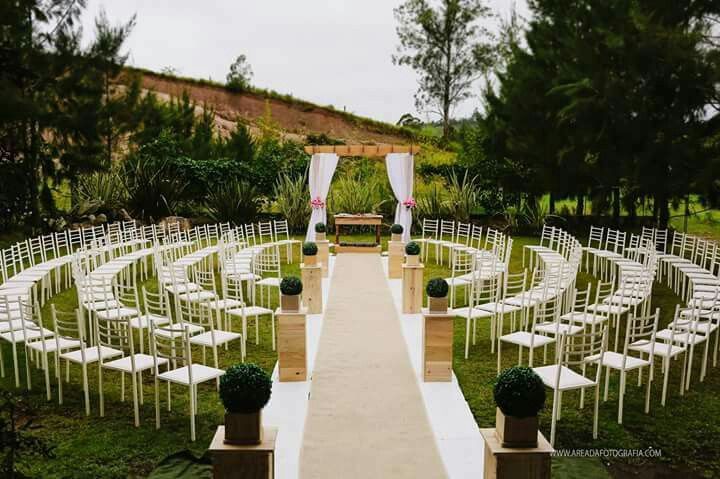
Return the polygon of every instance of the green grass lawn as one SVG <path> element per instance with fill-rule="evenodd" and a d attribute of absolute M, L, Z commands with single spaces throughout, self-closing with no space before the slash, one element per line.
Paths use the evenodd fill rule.
<path fill-rule="evenodd" d="M 65 385 L 65 404 L 58 407 L 55 395 L 50 403 L 45 400 L 43 377 L 40 370 L 32 369 L 33 390 L 24 396 L 35 410 L 36 416 L 31 434 L 45 440 L 54 447 L 54 459 L 26 457 L 20 459 L 24 472 L 37 477 L 71 477 L 75 478 L 116 477 L 145 477 L 168 455 L 187 450 L 198 457 L 204 454 L 217 425 L 222 423 L 223 411 L 213 383 L 199 387 L 199 414 L 197 418 L 197 442 L 190 443 L 187 388 L 173 387 L 173 412 L 166 412 L 162 393 L 161 429 L 155 431 L 153 381 L 147 374 L 143 384 L 145 403 L 141 407 L 141 427 L 132 426 L 132 401 L 120 401 L 120 379 L 118 374 L 105 373 L 106 417 L 98 417 L 97 380 L 96 368 L 90 368 L 90 379 L 92 413 L 90 417 L 83 415 L 80 368 L 73 367 L 70 383 Z M 695 369 L 693 385 L 683 398 L 678 395 L 681 362 L 672 364 L 667 406 L 662 408 L 659 402 L 662 373 L 657 369 L 649 416 L 643 413 L 644 388 L 636 388 L 636 375 L 630 376 L 626 395 L 624 425 L 617 425 L 617 373 L 612 378 L 609 402 L 601 404 L 599 439 L 592 441 L 592 403 L 578 410 L 578 393 L 565 393 L 563 401 L 563 415 L 558 427 L 556 446 L 560 448 L 654 448 L 663 450 L 661 459 L 649 460 L 610 458 L 603 465 L 599 459 L 553 459 L 554 477 L 608 477 L 608 471 L 615 477 L 633 477 L 641 471 L 645 477 L 717 477 L 720 473 L 720 400 L 720 370 L 710 367 L 705 383 L 697 383 L 699 367 Z M 495 408 L 492 397 L 492 387 L 496 372 L 496 356 L 490 352 L 489 323 L 479 321 L 477 344 L 471 347 L 469 360 L 463 358 L 465 325 L 460 318 L 456 322 L 454 370 L 479 427 L 494 426 Z M 259 345 L 254 343 L 253 324 L 250 320 L 247 360 L 257 363 L 270 372 L 276 360 L 276 353 L 271 350 L 269 321 L 261 321 Z M 662 308 L 662 325 L 666 324 L 678 299 L 666 287 L 655 284 L 653 304 Z M 534 238 L 515 237 L 510 270 L 520 271 L 523 245 L 538 242 Z M 74 289 L 56 295 L 52 301 L 59 309 L 69 310 L 77 306 Z M 221 367 L 225 368 L 240 360 L 238 345 L 220 353 Z M 425 270 L 425 280 L 438 276 L 449 276 L 448 269 L 429 260 Z M 506 346 L 503 351 L 503 368 L 513 365 L 517 358 L 516 349 Z M 549 436 L 550 402 L 540 417 L 542 432 Z M 283 274 L 298 274 L 297 249 L 294 264 L 283 266 Z M 3 344 L 4 365 L 11 370 L 12 360 L 8 346 Z M 14 389 L 12 373 L 0 381 L 1 388 Z M 591 277 L 582 273 L 578 279 L 578 287 L 586 286 Z M 352 236 L 351 241 L 367 241 L 369 236 Z M 150 279 L 145 285 L 156 289 L 157 283 Z M 49 319 L 49 305 L 44 308 L 44 318 Z M 666 474 L 657 476 L 647 475 L 648 471 Z"/>

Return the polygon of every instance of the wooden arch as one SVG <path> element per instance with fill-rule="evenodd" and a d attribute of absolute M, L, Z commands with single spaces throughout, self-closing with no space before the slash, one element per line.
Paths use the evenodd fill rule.
<path fill-rule="evenodd" d="M 304 148 L 305 152 L 309 154 L 322 153 L 334 153 L 341 157 L 354 156 L 362 156 L 376 158 L 383 158 L 390 153 L 403 153 L 418 154 L 420 151 L 420 146 L 416 145 L 403 145 L 385 144 L 383 145 L 309 145 Z"/>

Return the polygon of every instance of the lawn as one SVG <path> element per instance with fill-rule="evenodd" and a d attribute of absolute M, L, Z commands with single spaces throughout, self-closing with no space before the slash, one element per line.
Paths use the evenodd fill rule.
<path fill-rule="evenodd" d="M 97 370 L 90 368 L 92 415 L 84 417 L 79 367 L 71 369 L 71 382 L 65 386 L 65 404 L 59 407 L 55 398 L 49 403 L 45 401 L 42 373 L 34 368 L 32 375 L 33 391 L 24 395 L 37 415 L 32 435 L 45 440 L 54 447 L 54 459 L 40 459 L 32 456 L 21 458 L 24 471 L 36 477 L 145 477 L 166 457 L 186 450 L 197 457 L 203 455 L 216 426 L 222 422 L 223 410 L 212 383 L 199 387 L 199 414 L 197 418 L 197 442 L 189 441 L 188 402 L 186 388 L 173 388 L 173 412 L 167 412 L 162 394 L 161 429 L 155 431 L 153 383 L 148 374 L 144 379 L 144 403 L 141 407 L 141 426 L 135 429 L 132 424 L 132 403 L 120 401 L 120 383 L 118 374 L 105 373 L 106 418 L 97 417 Z M 617 425 L 617 373 L 612 377 L 609 401 L 600 406 L 599 440 L 592 440 L 592 408 L 577 409 L 578 395 L 570 392 L 564 396 L 562 420 L 558 423 L 557 448 L 653 448 L 662 450 L 661 459 L 647 462 L 636 459 L 609 458 L 604 468 L 599 459 L 557 458 L 552 461 L 556 477 L 608 477 L 608 470 L 615 478 L 642 472 L 645 477 L 717 477 L 720 473 L 720 445 L 714 438 L 720 437 L 720 376 L 717 369 L 710 368 L 705 383 L 697 383 L 697 374 L 689 392 L 683 397 L 678 396 L 680 363 L 672 364 L 667 406 L 663 409 L 659 404 L 661 372 L 657 370 L 649 416 L 643 413 L 644 388 L 636 388 L 635 375 L 628 382 L 623 426 Z M 492 397 L 492 386 L 496 373 L 496 356 L 490 352 L 489 323 L 479 322 L 477 344 L 471 347 L 469 360 L 464 359 L 464 320 L 456 321 L 454 370 L 479 427 L 493 427 L 495 408 Z M 277 358 L 271 348 L 269 323 L 261 320 L 259 345 L 255 345 L 250 323 L 247 360 L 257 363 L 270 372 Z M 652 304 L 662 308 L 662 325 L 666 324 L 678 299 L 666 288 L 656 284 Z M 521 270 L 522 246 L 538 242 L 535 238 L 515 237 L 510 270 Z M 75 290 L 68 290 L 54 297 L 51 302 L 64 311 L 76 306 Z M 225 368 L 240 360 L 237 346 L 220 353 L 221 367 Z M 447 268 L 429 261 L 425 269 L 426 281 L 432 277 L 449 275 Z M 505 347 L 502 367 L 512 366 L 517 357 L 513 348 Z M 541 416 L 541 430 L 549 436 L 549 403 Z M 297 274 L 299 265 L 283 265 L 284 274 Z M 9 373 L 0 383 L 3 388 L 15 389 Z M 586 286 L 591 277 L 582 273 L 578 279 L 578 287 Z M 4 347 L 3 354 L 6 366 L 12 365 L 9 347 Z M 352 241 L 368 240 L 366 236 L 353 236 Z M 146 282 L 147 288 L 157 288 L 156 281 Z M 49 304 L 43 315 L 49 322 Z M 647 475 L 655 470 L 662 476 Z"/>

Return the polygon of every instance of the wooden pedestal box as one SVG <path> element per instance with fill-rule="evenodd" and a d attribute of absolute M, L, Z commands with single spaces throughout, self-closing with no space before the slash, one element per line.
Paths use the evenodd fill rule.
<path fill-rule="evenodd" d="M 301 264 L 301 278 L 303 286 L 302 297 L 303 304 L 306 309 L 308 314 L 318 314 L 322 313 L 323 306 L 322 289 L 322 268 L 320 264 L 309 265 L 307 264 Z"/>
<path fill-rule="evenodd" d="M 277 342 L 278 356 L 279 378 L 280 382 L 303 381 L 307 380 L 306 343 L 306 313 L 304 310 L 299 312 L 284 312 L 278 309 L 275 314 L 278 320 L 278 333 Z"/>
<path fill-rule="evenodd" d="M 321 265 L 322 269 L 322 277 L 328 277 L 329 271 L 328 264 L 329 266 L 329 241 L 325 240 L 320 241 L 315 241 L 318 248 L 318 252 L 317 256 L 318 261 Z"/>
<path fill-rule="evenodd" d="M 424 265 L 409 265 L 405 264 L 402 266 L 403 278 L 403 307 L 402 312 L 405 314 L 416 314 L 421 312 L 422 305 L 423 285 L 423 279 Z"/>
<path fill-rule="evenodd" d="M 275 477 L 274 470 L 275 443 L 278 429 L 265 427 L 261 444 L 251 445 L 233 445 L 224 443 L 224 426 L 219 426 L 209 448 L 213 464 L 213 479 L 271 479 Z"/>
<path fill-rule="evenodd" d="M 388 246 L 388 277 L 391 279 L 398 279 L 402 278 L 402 268 L 404 260 L 404 252 L 405 244 L 402 242 L 389 241 Z"/>
<path fill-rule="evenodd" d="M 484 460 L 484 479 L 551 479 L 551 455 L 553 448 L 542 434 L 538 432 L 538 448 L 503 448 L 494 428 L 489 429 L 480 429 L 484 442 L 485 455 Z"/>
<path fill-rule="evenodd" d="M 423 340 L 422 351 L 423 379 L 426 382 L 448 382 L 452 380 L 453 342 L 453 332 L 454 314 L 429 314 L 423 314 L 423 331 L 422 336 Z"/>

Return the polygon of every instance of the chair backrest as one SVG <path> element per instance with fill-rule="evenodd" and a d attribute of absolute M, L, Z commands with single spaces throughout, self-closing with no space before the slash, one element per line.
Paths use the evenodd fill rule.
<path fill-rule="evenodd" d="M 424 218 L 422 225 L 422 239 L 438 239 L 439 231 L 439 220 L 435 219 L 430 219 Z"/>
<path fill-rule="evenodd" d="M 257 275 L 263 277 L 280 277 L 280 261 L 278 249 L 275 247 L 264 248 L 255 255 L 253 263 L 254 269 Z"/>
<path fill-rule="evenodd" d="M 269 222 L 258 222 L 258 232 L 260 243 L 270 243 L 274 242 L 272 222 L 268 221 Z"/>
<path fill-rule="evenodd" d="M 483 227 L 479 225 L 473 224 L 471 230 L 469 246 L 476 249 L 480 249 L 482 245 L 482 235 Z"/>
<path fill-rule="evenodd" d="M 623 369 L 625 369 L 630 345 L 642 341 L 650 345 L 649 355 L 648 359 L 652 364 L 654 356 L 655 340 L 659 318 L 659 308 L 656 308 L 655 313 L 650 315 L 640 316 L 630 315 L 626 322 L 626 329 L 624 346 L 623 351 Z"/>
<path fill-rule="evenodd" d="M 290 239 L 288 223 L 286 219 L 282 220 L 274 220 L 273 223 L 274 231 L 274 235 L 276 240 L 288 240 Z"/>
<path fill-rule="evenodd" d="M 682 251 L 681 257 L 692 260 L 697 244 L 697 237 L 690 235 L 685 235 L 684 240 L 684 245 Z"/>
<path fill-rule="evenodd" d="M 454 249 L 452 252 L 452 256 L 451 260 L 452 270 L 451 274 L 452 278 L 467 275 L 473 273 L 477 262 L 474 253 L 459 249 Z"/>
<path fill-rule="evenodd" d="M 601 248 L 604 236 L 605 227 L 601 227 L 591 226 L 589 235 L 588 240 L 588 248 Z"/>
<path fill-rule="evenodd" d="M 193 368 L 189 367 L 192 363 L 192 353 L 190 341 L 189 325 L 183 325 L 179 331 L 177 327 L 169 328 L 171 327 L 151 325 L 150 329 L 151 345 L 151 350 L 154 360 L 154 374 L 157 376 L 160 372 L 160 365 L 162 359 L 166 360 L 175 367 L 179 364 L 187 366 L 188 380 L 189 384 L 194 384 L 193 379 Z M 168 337 L 158 334 L 159 332 L 165 332 Z"/>
<path fill-rule="evenodd" d="M 461 245 L 468 246 L 470 238 L 471 224 L 469 223 L 462 223 L 458 222 L 456 233 L 455 241 L 454 242 Z"/>
<path fill-rule="evenodd" d="M 506 273 L 504 276 L 504 284 L 502 294 L 505 299 L 516 296 L 526 291 L 527 286 L 528 270 L 524 269 L 521 273 Z"/>
<path fill-rule="evenodd" d="M 215 275 L 213 271 L 208 271 L 197 267 L 193 269 L 193 279 L 195 283 L 199 285 L 202 289 L 206 291 L 217 292 L 216 286 Z"/>
<path fill-rule="evenodd" d="M 668 232 L 667 228 L 662 230 L 655 230 L 655 238 L 654 242 L 656 251 L 662 253 L 666 253 L 668 244 Z"/>
<path fill-rule="evenodd" d="M 130 325 L 129 318 L 103 319 L 95 317 L 93 321 L 95 346 L 97 347 L 99 352 L 102 347 L 107 347 L 123 351 L 123 355 L 130 356 L 131 368 L 135 372 L 135 350 L 133 333 Z M 103 354 L 98 354 L 100 363 L 104 363 Z"/>
<path fill-rule="evenodd" d="M 593 331 L 578 334 L 568 335 L 564 333 L 559 336 L 558 345 L 559 358 L 558 365 L 558 373 L 556 379 L 556 388 L 559 388 L 560 375 L 561 367 L 583 366 L 587 364 L 587 358 L 591 356 L 596 357 L 602 357 L 606 351 L 607 333 L 607 324 Z M 595 383 L 599 382 L 603 368 L 597 366 Z"/>
<path fill-rule="evenodd" d="M 51 304 L 50 309 L 53 322 L 54 341 L 56 341 L 56 351 L 61 351 L 61 340 L 78 340 L 80 348 L 82 361 L 85 362 L 85 353 L 86 349 L 85 334 L 85 322 L 84 317 L 80 308 L 76 308 L 73 312 L 66 312 L 57 309 L 56 304 Z"/>
<path fill-rule="evenodd" d="M 167 291 L 162 288 L 156 293 L 148 290 L 145 286 L 142 287 L 143 307 L 145 315 L 149 318 L 156 316 L 166 318 L 172 322 L 172 316 L 170 310 L 170 305 Z"/>
<path fill-rule="evenodd" d="M 453 241 L 455 233 L 455 224 L 454 220 L 446 220 L 442 219 L 440 222 L 440 230 L 439 239 L 443 241 Z"/>
<path fill-rule="evenodd" d="M 245 239 L 248 246 L 253 247 L 257 244 L 255 232 L 255 228 L 254 224 L 250 223 L 251 224 L 245 224 Z"/>

